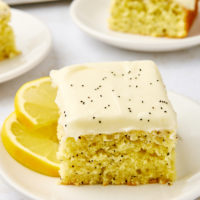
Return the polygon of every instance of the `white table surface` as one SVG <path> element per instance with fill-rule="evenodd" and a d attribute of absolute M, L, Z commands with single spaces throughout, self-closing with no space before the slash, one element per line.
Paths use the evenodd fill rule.
<path fill-rule="evenodd" d="M 14 96 L 18 88 L 24 83 L 33 79 L 48 75 L 50 70 L 62 67 L 67 65 L 88 62 L 113 61 L 120 60 L 153 59 L 158 65 L 167 88 L 168 89 L 180 94 L 184 95 L 200 103 L 200 46 L 190 49 L 176 52 L 162 53 L 145 53 L 128 51 L 109 46 L 93 39 L 79 30 L 79 29 L 72 21 L 69 13 L 70 1 L 62 1 L 64 2 L 46 3 L 33 5 L 19 6 L 17 8 L 27 12 L 37 17 L 47 24 L 53 36 L 53 45 L 51 51 L 45 60 L 35 68 L 29 72 L 15 79 L 0 85 L 0 108 L 9 102 L 9 106 L 6 107 L 6 111 L 0 113 L 0 127 L 5 118 L 13 109 L 13 102 Z M 27 198 L 17 192 L 9 186 L 0 178 L 0 200 L 27 200 Z"/>

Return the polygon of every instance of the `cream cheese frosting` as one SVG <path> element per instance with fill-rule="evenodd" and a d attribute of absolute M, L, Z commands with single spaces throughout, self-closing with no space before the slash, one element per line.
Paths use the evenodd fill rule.
<path fill-rule="evenodd" d="M 189 10 L 194 10 L 195 8 L 196 0 L 171 0 L 179 4 L 185 8 Z M 143 0 L 148 2 L 150 0 Z"/>
<path fill-rule="evenodd" d="M 159 72 L 154 62 L 150 61 L 136 61 L 134 62 L 121 62 L 99 63 L 94 63 L 70 66 L 57 70 L 53 70 L 50 74 L 53 84 L 58 90 L 56 99 L 56 103 L 59 107 L 60 113 L 59 125 L 63 127 L 66 137 L 74 137 L 76 138 L 81 135 L 105 133 L 103 134 L 110 134 L 118 132 L 127 132 L 131 130 L 141 130 L 149 132 L 156 130 L 165 130 L 176 131 L 177 124 L 176 121 L 176 115 L 168 98 L 166 90 Z"/>
<path fill-rule="evenodd" d="M 178 3 L 187 9 L 192 10 L 196 9 L 195 8 L 196 0 L 173 0 Z"/>

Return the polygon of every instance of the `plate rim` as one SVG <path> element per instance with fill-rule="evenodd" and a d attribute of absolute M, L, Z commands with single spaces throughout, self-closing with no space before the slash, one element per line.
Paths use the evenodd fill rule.
<path fill-rule="evenodd" d="M 22 66 L 24 67 L 17 67 L 9 71 L 0 74 L 0 84 L 4 82 L 6 82 L 24 74 L 40 64 L 48 54 L 52 46 L 52 37 L 50 31 L 45 23 L 43 22 L 38 18 L 30 14 L 19 9 L 13 8 L 11 8 L 11 16 L 13 15 L 12 13 L 18 14 L 18 13 L 22 15 L 27 16 L 30 18 L 34 19 L 35 21 L 41 25 L 42 25 L 46 32 L 46 37 L 47 39 L 46 46 L 43 52 L 39 54 L 36 59 L 35 59 L 30 62 L 25 62 Z M 9 59 L 6 59 L 5 61 L 9 62 Z M 14 18 L 11 19 L 14 21 Z M 15 57 L 16 59 L 18 58 L 16 57 Z M 11 61 L 12 59 L 12 58 L 10 59 Z M 22 53 L 23 55 L 23 52 Z"/>
<path fill-rule="evenodd" d="M 8 177 L 6 173 L 3 169 L 0 163 L 0 176 L 12 187 L 17 191 L 22 194 L 29 198 L 39 200 L 43 200 L 43 198 L 32 193 L 31 192 L 24 189 L 23 186 L 20 185 L 16 183 L 16 181 L 9 176 Z M 195 187 L 194 190 L 191 191 L 176 199 L 177 200 L 187 200 L 189 198 L 198 198 L 200 195 L 200 191 L 198 187 Z M 188 97 L 170 90 L 171 91 L 167 91 L 168 93 L 168 94 L 176 96 L 181 97 L 181 98 L 191 102 L 199 107 L 200 107 L 200 103 Z M 1 136 L 0 138 L 0 142 L 2 143 Z M 14 160 L 10 155 L 9 156 Z M 31 170 L 32 172 L 37 173 L 35 172 Z M 49 177 L 52 178 L 56 178 L 54 177 Z M 1 135 L 1 131 L 0 129 L 0 133 Z M 5 148 L 3 144 L 4 150 Z M 23 164 L 22 167 L 24 167 Z M 16 162 L 18 163 L 17 160 Z M 21 165 L 20 162 L 19 164 Z"/>
<path fill-rule="evenodd" d="M 16 192 L 18 192 L 23 195 L 29 198 L 36 200 L 43 200 L 43 199 L 37 196 L 36 195 L 29 192 L 24 189 L 19 185 L 12 180 L 9 176 L 6 176 L 6 175 L 2 168 L 1 167 L 0 165 L 0 175 L 3 180 L 12 188 L 15 189 Z M 0 141 L 2 144 L 2 141 L 0 137 Z M 1 133 L 1 129 L 0 131 Z"/>
<path fill-rule="evenodd" d="M 118 37 L 119 36 L 114 36 L 108 35 L 91 27 L 86 24 L 81 20 L 79 18 L 76 13 L 78 9 L 79 4 L 83 4 L 85 0 L 75 0 L 71 3 L 70 10 L 70 14 L 73 20 L 78 27 L 89 35 L 96 39 L 113 46 L 125 49 L 138 51 L 141 52 L 167 52 L 190 48 L 195 46 L 200 45 L 200 34 L 196 36 L 189 37 L 176 39 L 174 38 L 168 38 L 145 36 L 137 34 L 127 34 L 127 35 L 134 37 L 135 36 L 140 37 L 144 39 L 148 39 L 149 38 L 153 40 L 145 42 L 141 42 L 141 40 L 136 39 L 132 41 L 127 39 Z M 152 45 L 159 45 L 162 47 L 157 49 L 152 49 Z M 140 45 L 145 45 L 145 47 L 137 47 Z M 116 32 L 119 34 L 124 34 L 124 35 L 127 33 L 124 33 Z M 126 45 L 131 43 L 131 47 Z M 165 47 L 166 44 L 171 47 Z M 120 42 L 120 45 L 116 44 Z M 95 1 L 100 1 L 98 0 L 92 0 Z M 108 30 L 112 32 L 112 30 Z M 116 33 L 114 30 L 113 32 Z M 200 14 L 200 9 L 199 12 Z M 182 41 L 181 43 L 179 42 Z"/>

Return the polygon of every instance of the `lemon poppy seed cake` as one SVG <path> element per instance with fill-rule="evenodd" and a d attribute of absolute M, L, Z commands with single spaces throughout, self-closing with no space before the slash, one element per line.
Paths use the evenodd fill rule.
<path fill-rule="evenodd" d="M 148 35 L 158 37 L 172 37 L 179 38 L 186 37 L 193 22 L 197 14 L 198 8 L 198 0 L 112 0 L 111 7 L 109 22 L 109 26 L 112 30 L 117 31 L 130 33 L 137 34 Z"/>
<path fill-rule="evenodd" d="M 3 60 L 7 58 L 12 58 L 20 53 L 16 48 L 15 42 L 15 38 L 14 33 L 11 26 L 8 24 L 10 20 L 11 16 L 10 10 L 8 6 L 2 1 L 0 0 L 0 60 Z"/>
<path fill-rule="evenodd" d="M 176 177 L 175 168 L 176 119 L 176 115 L 168 99 L 166 91 L 159 72 L 154 62 L 150 61 L 137 61 L 135 62 L 121 62 L 99 63 L 70 66 L 59 70 L 53 70 L 50 74 L 54 87 L 57 87 L 57 93 L 56 102 L 60 112 L 60 116 L 58 124 L 58 135 L 60 142 L 58 156 L 61 163 L 60 170 L 61 182 L 64 184 L 84 185 L 101 184 L 105 185 L 110 184 L 118 185 L 122 184 L 135 185 L 153 183 L 173 183 Z"/>

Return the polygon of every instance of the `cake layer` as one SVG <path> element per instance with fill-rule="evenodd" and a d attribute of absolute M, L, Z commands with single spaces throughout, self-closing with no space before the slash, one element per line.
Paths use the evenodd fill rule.
<path fill-rule="evenodd" d="M 100 63 L 78 65 L 67 67 L 57 71 L 51 71 L 50 75 L 54 84 L 58 89 L 56 100 L 56 102 L 60 110 L 60 116 L 59 123 L 64 129 L 64 137 L 74 137 L 76 138 L 81 135 L 104 133 L 105 134 L 110 134 L 118 132 L 127 132 L 131 130 L 141 130 L 149 132 L 156 130 L 168 130 L 176 132 L 176 115 L 168 99 L 165 87 L 163 83 L 159 72 L 155 64 L 151 61 L 139 61 L 135 62 L 122 62 Z"/>
<path fill-rule="evenodd" d="M 11 13 L 9 8 L 5 3 L 0 0 L 0 61 L 4 59 L 16 57 L 15 56 L 21 53 L 16 49 L 14 31 L 13 33 L 12 27 L 8 24 L 10 20 Z"/>
<path fill-rule="evenodd" d="M 174 132 L 164 131 L 154 131 L 150 133 L 142 131 L 131 131 L 127 133 L 117 133 L 110 135 L 105 134 L 81 136 L 76 140 L 73 138 L 68 138 L 60 144 L 59 157 L 61 161 L 60 175 L 61 175 L 61 184 L 72 184 L 76 185 L 89 184 L 118 184 L 116 185 L 123 184 L 134 185 L 154 183 L 159 183 L 163 184 L 167 183 L 170 184 L 174 181 L 176 176 L 175 171 L 175 140 L 171 139 L 171 135 L 174 135 Z"/>
<path fill-rule="evenodd" d="M 4 22 L 8 22 L 10 19 L 10 10 L 8 6 L 4 2 L 0 0 L 0 23 L 4 21 Z"/>
<path fill-rule="evenodd" d="M 109 26 L 112 30 L 121 32 L 137 34 L 154 36 L 155 37 L 172 37 L 179 38 L 186 37 L 193 22 L 197 14 L 198 8 L 198 0 L 155 0 L 112 0 L 111 7 L 109 22 Z"/>

